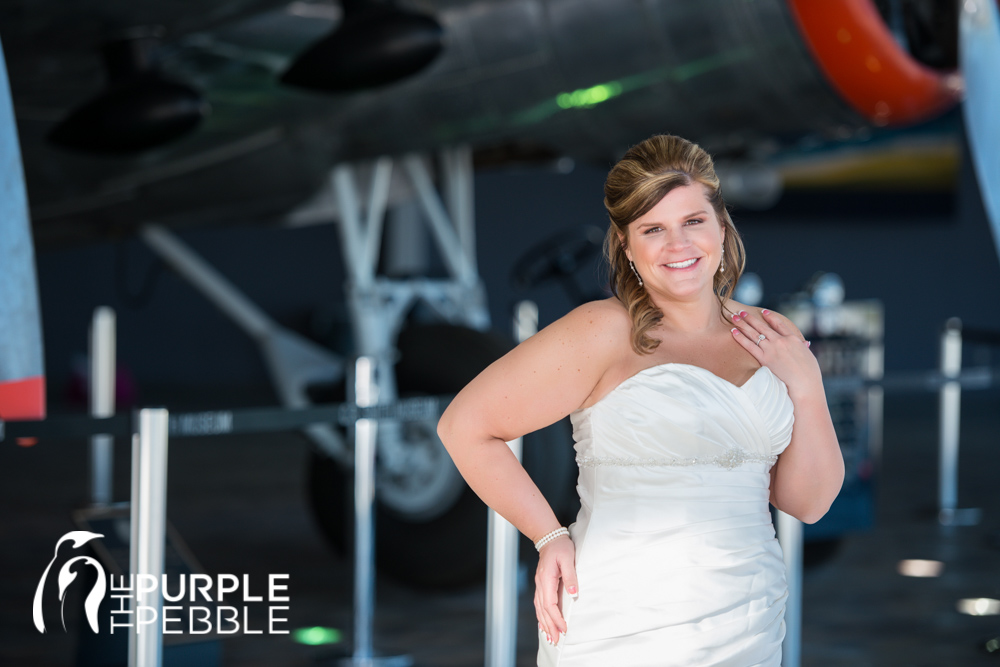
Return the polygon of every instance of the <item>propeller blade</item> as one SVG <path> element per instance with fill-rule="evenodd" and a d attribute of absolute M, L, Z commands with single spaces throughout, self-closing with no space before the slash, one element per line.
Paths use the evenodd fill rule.
<path fill-rule="evenodd" d="M 963 110 L 973 162 L 987 216 L 989 220 L 997 250 L 1000 256 L 1000 153 L 997 149 L 1000 145 L 1000 11 L 997 0 L 963 0 L 959 22 L 959 45 L 961 69 L 965 80 L 966 94 Z"/>
<path fill-rule="evenodd" d="M 3 177 L 0 181 L 0 419 L 42 419 L 45 414 L 45 381 L 43 367 L 42 340 L 33 246 L 28 211 L 28 204 L 17 131 L 3 53 L 0 49 L 0 173 Z"/>

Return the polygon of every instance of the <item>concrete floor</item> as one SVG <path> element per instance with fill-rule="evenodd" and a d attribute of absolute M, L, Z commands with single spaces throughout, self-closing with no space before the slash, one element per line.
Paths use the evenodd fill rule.
<path fill-rule="evenodd" d="M 956 600 L 969 597 L 1000 597 L 1000 392 L 965 393 L 963 405 L 961 504 L 982 507 L 983 519 L 978 526 L 943 529 L 931 518 L 936 496 L 936 401 L 933 395 L 889 395 L 886 400 L 884 453 L 880 471 L 876 529 L 846 537 L 830 559 L 806 571 L 804 585 L 803 666 L 847 667 L 1000 665 L 1000 651 L 990 654 L 984 647 L 989 639 L 1000 636 L 1000 617 L 970 617 L 956 612 Z M 169 518 L 207 572 L 248 573 L 254 582 L 278 572 L 290 574 L 289 627 L 326 626 L 344 630 L 347 646 L 352 620 L 350 563 L 334 557 L 314 527 L 303 489 L 307 444 L 296 434 L 172 440 L 169 470 Z M 57 628 L 41 636 L 32 625 L 31 605 L 35 587 L 60 535 L 75 528 L 70 513 L 87 502 L 86 445 L 78 442 L 51 442 L 28 448 L 0 443 L 0 665 L 20 667 L 74 665 L 76 635 Z M 415 591 L 379 578 L 375 631 L 376 646 L 386 652 L 411 654 L 417 667 L 465 667 L 482 664 L 486 597 L 481 586 L 448 592 Z M 333 665 L 338 646 L 315 647 L 296 644 L 286 635 L 241 635 L 223 641 L 223 665 L 245 667 Z M 518 666 L 534 665 L 536 636 L 530 589 L 520 598 Z M 928 579 L 907 578 L 896 573 L 897 561 L 906 558 L 938 559 L 946 563 L 942 577 Z M 117 460 L 118 498 L 127 497 L 127 450 L 119 444 Z"/>

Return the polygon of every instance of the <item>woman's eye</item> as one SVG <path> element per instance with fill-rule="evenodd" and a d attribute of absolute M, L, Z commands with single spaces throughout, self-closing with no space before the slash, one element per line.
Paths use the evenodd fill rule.
<path fill-rule="evenodd" d="M 647 228 L 644 233 L 649 234 L 656 231 L 658 231 L 661 229 L 658 227 L 650 227 L 652 228 Z"/>
<path fill-rule="evenodd" d="M 692 219 L 687 221 L 688 224 L 695 224 L 700 223 L 703 221 L 700 219 Z"/>

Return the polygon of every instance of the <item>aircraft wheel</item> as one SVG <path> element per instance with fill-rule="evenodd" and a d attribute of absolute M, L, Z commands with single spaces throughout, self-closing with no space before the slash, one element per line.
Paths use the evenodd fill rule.
<path fill-rule="evenodd" d="M 440 588 L 458 586 L 480 580 L 485 572 L 487 512 L 485 506 L 463 481 L 437 437 L 436 422 L 411 422 L 380 429 L 376 478 L 376 558 L 379 571 L 413 586 Z M 398 347 L 400 356 L 395 369 L 400 396 L 454 394 L 511 347 L 495 334 L 444 324 L 411 327 L 401 332 Z M 353 538 L 353 470 L 346 470 L 316 449 L 309 460 L 308 491 L 314 514 L 325 535 L 341 555 L 351 553 Z M 561 518 L 574 511 L 576 473 L 571 438 L 566 420 L 525 438 L 523 459 L 527 469 Z"/>

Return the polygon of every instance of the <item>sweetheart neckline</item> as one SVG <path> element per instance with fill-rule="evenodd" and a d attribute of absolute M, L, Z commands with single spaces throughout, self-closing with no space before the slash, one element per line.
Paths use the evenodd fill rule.
<path fill-rule="evenodd" d="M 656 370 L 672 366 L 684 367 L 699 370 L 720 382 L 725 384 L 737 390 L 743 390 L 757 377 L 760 372 L 766 369 L 770 372 L 767 366 L 760 366 L 743 384 L 739 385 L 733 383 L 719 376 L 706 368 L 692 364 L 680 362 L 666 362 L 644 368 L 622 381 L 594 403 L 586 408 L 579 408 L 577 411 L 581 412 L 589 410 L 600 404 L 626 384 L 638 377 L 652 370 Z"/>

